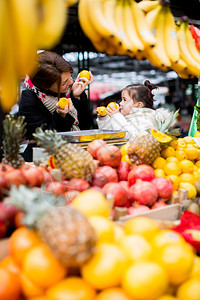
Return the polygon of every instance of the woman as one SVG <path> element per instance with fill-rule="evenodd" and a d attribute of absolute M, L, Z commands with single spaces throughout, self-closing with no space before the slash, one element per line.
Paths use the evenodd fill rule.
<path fill-rule="evenodd" d="M 73 69 L 70 63 L 64 60 L 63 57 L 53 52 L 45 51 L 38 54 L 38 60 L 36 69 L 33 75 L 26 77 L 24 84 L 26 88 L 22 93 L 19 103 L 19 115 L 24 115 L 25 119 L 27 131 L 26 138 L 31 141 L 33 138 L 32 134 L 34 133 L 36 128 L 43 125 L 43 129 L 54 129 L 60 132 L 75 130 L 79 130 L 90 129 L 92 122 L 92 117 L 88 101 L 85 92 L 84 92 L 87 85 L 93 81 L 93 77 L 90 71 L 90 80 L 87 79 L 78 75 L 74 83 L 71 75 Z M 32 150 L 33 144 L 29 144 L 23 155 L 26 161 L 32 161 Z M 64 109 L 59 108 L 58 101 L 60 97 L 65 97 L 69 95 L 69 105 L 66 105 Z"/>

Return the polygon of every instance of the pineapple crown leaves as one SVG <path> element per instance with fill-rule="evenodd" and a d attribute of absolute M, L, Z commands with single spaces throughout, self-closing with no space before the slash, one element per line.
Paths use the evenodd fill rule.
<path fill-rule="evenodd" d="M 20 143 L 24 140 L 26 133 L 26 122 L 24 122 L 25 117 L 23 116 L 19 116 L 16 118 L 12 115 L 7 114 L 4 119 L 2 123 L 3 125 L 3 141 L 2 143 L 3 147 L 4 155 L 12 156 L 12 150 L 13 148 L 13 152 L 18 154 L 20 147 Z"/>
<path fill-rule="evenodd" d="M 35 133 L 33 133 L 34 139 L 37 145 L 45 148 L 46 152 L 47 152 L 50 154 L 54 154 L 58 148 L 59 148 L 64 144 L 66 144 L 66 140 L 64 140 L 62 136 L 58 134 L 56 130 L 46 130 L 44 131 L 41 127 L 37 127 L 39 128 L 36 128 Z"/>
<path fill-rule="evenodd" d="M 167 120 L 163 121 L 156 120 L 155 127 L 158 130 L 169 135 L 174 135 L 172 136 L 180 135 L 180 129 L 178 128 L 169 128 L 174 125 L 173 124 L 175 120 L 179 114 L 179 109 L 174 112 L 172 112 L 171 111 L 170 116 Z"/>
<path fill-rule="evenodd" d="M 22 221 L 25 224 L 29 227 L 36 227 L 37 222 L 46 212 L 54 207 L 63 206 L 65 206 L 64 202 L 65 204 L 66 199 L 61 197 L 55 197 L 55 195 L 48 193 L 41 189 L 36 188 L 34 189 L 30 189 L 22 185 L 21 184 L 18 188 L 14 186 L 11 187 L 8 197 L 4 200 L 5 205 L 6 204 L 11 204 L 15 206 L 25 213 L 25 214 Z"/>

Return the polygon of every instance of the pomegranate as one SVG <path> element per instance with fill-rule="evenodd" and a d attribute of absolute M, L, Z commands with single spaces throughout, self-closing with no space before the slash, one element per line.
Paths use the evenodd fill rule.
<path fill-rule="evenodd" d="M 141 164 L 141 165 L 136 166 L 129 172 L 128 177 L 128 181 L 130 186 L 134 184 L 138 178 L 144 181 L 150 181 L 154 179 L 155 178 L 155 174 L 154 169 L 150 166 L 145 164 Z"/>
<path fill-rule="evenodd" d="M 97 160 L 99 160 L 102 166 L 103 165 L 107 165 L 113 167 L 118 167 L 120 163 L 122 155 L 120 150 L 117 146 L 113 145 L 105 145 L 99 149 L 97 153 Z"/>
<path fill-rule="evenodd" d="M 76 190 L 69 190 L 71 191 L 67 191 L 61 196 L 65 198 L 66 198 L 65 204 L 68 205 L 70 205 L 72 203 L 76 196 L 80 194 L 80 192 Z"/>
<path fill-rule="evenodd" d="M 0 197 L 1 197 L 5 194 L 6 190 L 7 188 L 8 190 L 8 186 L 6 178 L 0 173 Z"/>
<path fill-rule="evenodd" d="M 54 182 L 50 182 L 46 185 L 45 190 L 46 191 L 52 193 L 56 196 L 62 195 L 65 191 L 65 189 L 64 184 L 63 186 L 61 182 L 56 182 L 56 181 Z"/>
<path fill-rule="evenodd" d="M 23 174 L 26 179 L 28 185 L 32 187 L 39 187 L 43 184 L 44 180 L 44 172 L 40 169 L 36 167 L 30 167 L 28 168 L 23 168 L 22 171 Z"/>
<path fill-rule="evenodd" d="M 96 171 L 96 173 L 100 173 L 105 175 L 107 179 L 108 182 L 118 182 L 118 177 L 116 169 L 113 168 L 109 166 L 101 166 L 103 167 L 99 167 Z"/>
<path fill-rule="evenodd" d="M 100 187 L 101 189 L 107 182 L 108 184 L 108 179 L 106 175 L 101 173 L 102 172 L 96 172 L 93 177 L 92 182 L 92 186 L 96 187 Z"/>
<path fill-rule="evenodd" d="M 84 179 L 78 178 L 74 178 L 70 180 L 69 180 L 66 186 L 67 190 L 68 191 L 72 191 L 72 190 L 81 192 L 89 188 L 90 188 L 90 184 Z"/>
<path fill-rule="evenodd" d="M 158 197 L 166 200 L 170 198 L 173 192 L 173 186 L 171 181 L 163 177 L 156 177 L 151 181 L 154 185 L 156 188 L 158 193 Z"/>
<path fill-rule="evenodd" d="M 127 196 L 127 200 L 130 201 L 131 199 L 131 194 L 130 193 L 128 181 L 119 181 L 119 184 L 126 190 Z"/>
<path fill-rule="evenodd" d="M 12 169 L 12 170 L 5 172 L 4 175 L 8 183 L 8 186 L 11 187 L 11 185 L 14 185 L 18 187 L 18 186 L 22 185 L 26 185 L 27 183 L 27 181 L 22 172 L 20 169 Z"/>
<path fill-rule="evenodd" d="M 87 150 L 93 157 L 94 158 L 96 159 L 97 157 L 97 153 L 99 149 L 103 146 L 107 144 L 104 140 L 100 139 L 97 139 L 93 141 L 88 144 L 87 149 Z"/>
<path fill-rule="evenodd" d="M 108 184 L 104 185 L 103 189 L 106 195 L 111 194 L 113 196 L 114 200 L 114 206 L 126 206 L 127 200 L 127 194 L 124 188 L 118 183 L 106 183 Z"/>
<path fill-rule="evenodd" d="M 164 201 L 160 200 L 156 201 L 155 204 L 150 208 L 153 209 L 154 209 L 167 206 L 167 205 Z"/>
<path fill-rule="evenodd" d="M 122 181 L 127 180 L 128 176 L 129 173 L 131 169 L 131 165 L 127 162 L 125 161 L 121 161 L 118 167 L 117 168 L 117 172 L 119 180 Z"/>
<path fill-rule="evenodd" d="M 98 160 L 94 159 L 93 160 L 93 161 L 95 165 L 95 169 L 98 169 L 96 168 L 100 167 L 100 162 Z"/>
<path fill-rule="evenodd" d="M 158 197 L 157 189 L 156 188 L 152 183 L 147 181 L 137 180 L 135 184 L 130 187 L 131 201 L 134 202 L 134 201 L 137 202 L 142 205 L 149 205 L 147 206 L 153 205 L 156 201 Z"/>
<path fill-rule="evenodd" d="M 0 239 L 5 237 L 7 233 L 7 231 L 8 229 L 5 221 L 1 221 L 0 219 Z"/>
<path fill-rule="evenodd" d="M 19 211 L 19 209 L 15 206 L 11 204 L 5 204 L 4 202 L 0 202 L 0 215 L 4 215 L 5 219 L 6 219 L 7 223 L 12 225 L 14 224 L 14 220 L 15 216 Z"/>
<path fill-rule="evenodd" d="M 7 164 L 1 163 L 0 164 L 0 173 L 3 174 L 8 171 L 14 170 L 15 169 L 11 166 Z"/>
<path fill-rule="evenodd" d="M 128 209 L 128 215 L 139 215 L 145 212 L 150 210 L 150 208 L 148 206 L 144 205 L 132 205 L 134 206 L 130 206 Z"/>

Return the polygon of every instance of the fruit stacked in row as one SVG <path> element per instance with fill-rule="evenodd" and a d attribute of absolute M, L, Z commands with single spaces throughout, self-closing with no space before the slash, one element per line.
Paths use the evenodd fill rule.
<path fill-rule="evenodd" d="M 170 145 L 164 148 L 161 152 L 161 156 L 154 161 L 152 165 L 155 170 L 156 176 L 166 177 L 166 178 L 172 180 L 174 192 L 175 190 L 176 192 L 179 188 L 188 190 L 188 199 L 193 199 L 197 196 L 197 191 L 194 183 L 200 180 L 200 151 L 199 147 L 196 143 L 192 137 L 184 137 L 173 141 Z"/>
<path fill-rule="evenodd" d="M 107 0 L 105 1 L 99 0 L 94 3 L 92 0 L 81 0 L 79 3 L 79 19 L 81 27 L 84 32 L 92 42 L 95 48 L 100 52 L 106 53 L 109 55 L 127 55 L 141 59 L 147 59 L 155 66 L 165 71 L 171 69 L 177 72 L 179 76 L 186 78 L 200 75 L 200 53 L 196 47 L 195 41 L 192 36 L 189 26 L 187 17 L 183 17 L 180 21 L 179 26 L 177 26 L 169 6 L 169 1 L 160 0 L 150 1 L 143 0 L 138 3 L 133 0 Z"/>
<path fill-rule="evenodd" d="M 0 10 L 1 14 L 0 23 L 0 35 L 1 39 L 0 46 L 0 60 L 1 72 L 0 76 L 1 94 L 1 106 L 6 111 L 10 111 L 11 107 L 16 103 L 18 86 L 18 80 L 33 72 L 35 67 L 37 50 L 40 49 L 50 49 L 58 42 L 64 30 L 67 18 L 67 1 L 61 0 L 53 0 L 49 1 L 43 0 L 30 0 L 26 1 L 20 0 L 2 0 Z"/>
<path fill-rule="evenodd" d="M 139 300 L 145 300 L 178 299 L 186 300 L 199 299 L 200 295 L 200 261 L 195 251 L 184 239 L 180 234 L 172 230 L 161 230 L 157 222 L 144 217 L 135 217 L 120 226 L 108 219 L 110 209 L 105 197 L 101 192 L 93 190 L 93 198 L 88 197 L 90 191 L 82 192 L 70 207 L 59 207 L 48 205 L 48 197 L 45 201 L 36 195 L 34 200 L 31 194 L 24 190 L 19 191 L 15 189 L 11 194 L 9 202 L 14 203 L 26 211 L 24 221 L 33 226 L 33 230 L 22 227 L 16 230 L 9 239 L 9 255 L 0 262 L 0 276 L 1 280 L 0 299 L 8 299 L 19 300 L 21 295 L 26 299 L 35 300 L 61 300 L 65 299 L 76 300 L 134 299 Z M 37 214 L 40 207 L 41 215 Z M 25 200 L 23 192 L 27 195 Z"/>

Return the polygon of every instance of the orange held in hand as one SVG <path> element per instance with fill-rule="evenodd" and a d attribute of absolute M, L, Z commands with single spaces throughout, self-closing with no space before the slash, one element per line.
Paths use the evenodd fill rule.
<path fill-rule="evenodd" d="M 80 75 L 80 79 L 82 77 L 84 77 L 89 80 L 90 78 L 90 74 L 88 70 L 82 70 L 79 75 Z"/>
<path fill-rule="evenodd" d="M 107 106 L 107 108 L 112 108 L 117 109 L 118 106 L 117 106 L 116 102 L 110 102 Z"/>
<path fill-rule="evenodd" d="M 97 108 L 97 111 L 99 115 L 103 117 L 104 116 L 107 114 L 106 109 L 106 107 L 102 106 L 101 106 Z"/>
<path fill-rule="evenodd" d="M 64 97 L 63 97 L 59 99 L 58 104 L 61 109 L 64 109 L 66 105 L 69 105 L 69 101 L 68 98 Z"/>

